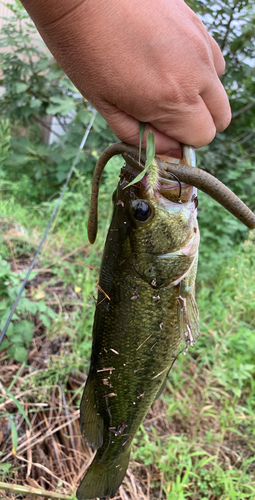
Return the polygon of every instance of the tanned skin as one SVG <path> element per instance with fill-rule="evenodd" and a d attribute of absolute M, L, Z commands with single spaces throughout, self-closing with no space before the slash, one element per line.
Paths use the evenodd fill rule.
<path fill-rule="evenodd" d="M 150 128 L 155 136 L 157 154 L 177 156 L 180 151 L 180 142 L 198 147 L 203 146 L 211 142 L 217 132 L 223 131 L 229 125 L 231 114 L 228 98 L 218 76 L 224 72 L 225 62 L 219 47 L 196 15 L 182 0 L 21 0 L 53 55 L 79 90 L 96 108 L 106 120 L 118 138 L 132 145 L 139 145 L 139 121 L 147 122 L 147 132 Z"/>

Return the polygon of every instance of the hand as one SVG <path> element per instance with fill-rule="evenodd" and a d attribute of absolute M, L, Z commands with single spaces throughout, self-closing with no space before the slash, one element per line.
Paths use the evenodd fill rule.
<path fill-rule="evenodd" d="M 155 136 L 157 154 L 179 155 L 180 142 L 198 147 L 208 144 L 214 137 L 216 132 L 223 131 L 229 124 L 231 115 L 228 98 L 218 77 L 224 72 L 225 64 L 220 49 L 196 15 L 182 0 L 54 0 L 22 0 L 41 34 L 54 56 L 79 90 L 96 108 L 106 120 L 118 138 L 133 145 L 139 145 L 139 121 L 148 122 L 147 130 L 151 129 Z"/>

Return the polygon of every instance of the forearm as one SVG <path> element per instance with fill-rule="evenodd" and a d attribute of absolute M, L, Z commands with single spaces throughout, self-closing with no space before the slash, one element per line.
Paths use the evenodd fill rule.
<path fill-rule="evenodd" d="M 76 73 L 77 65 L 84 64 L 84 58 L 89 57 L 89 53 L 83 49 L 87 44 L 87 40 L 90 38 L 88 32 L 87 25 L 93 24 L 93 17 L 96 7 L 97 1 L 90 2 L 85 0 L 21 0 L 24 6 L 33 20 L 37 28 L 45 42 L 56 59 L 68 75 L 72 78 L 73 68 Z M 77 76 L 74 83 L 79 87 L 81 86 L 77 82 Z M 84 89 L 80 89 L 84 94 Z"/>

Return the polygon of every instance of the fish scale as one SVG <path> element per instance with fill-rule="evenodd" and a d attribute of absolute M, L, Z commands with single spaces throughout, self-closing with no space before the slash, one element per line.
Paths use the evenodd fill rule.
<path fill-rule="evenodd" d="M 89 242 L 94 243 L 97 232 L 97 205 L 99 184 L 104 167 L 112 156 L 120 153 L 128 164 L 122 168 L 118 186 L 113 198 L 114 209 L 111 226 L 107 238 L 100 273 L 98 299 L 94 320 L 91 364 L 81 403 L 81 430 L 84 437 L 97 451 L 93 461 L 81 483 L 77 492 L 78 500 L 113 497 L 122 481 L 128 466 L 132 441 L 151 404 L 162 391 L 168 372 L 177 356 L 182 339 L 187 346 L 194 344 L 199 335 L 199 319 L 195 299 L 195 283 L 198 255 L 199 233 L 196 217 L 197 198 L 194 186 L 208 194 L 251 229 L 255 229 L 255 214 L 233 193 L 217 179 L 205 171 L 195 168 L 195 153 L 193 147 L 183 146 L 183 160 L 164 161 L 156 156 L 154 163 L 158 169 L 158 183 L 152 188 L 153 194 L 146 190 L 146 178 L 140 182 L 127 187 L 143 169 L 146 159 L 145 153 L 125 143 L 116 143 L 108 147 L 100 156 L 93 175 L 90 213 L 88 225 Z"/>
<path fill-rule="evenodd" d="M 81 404 L 81 429 L 84 437 L 97 448 L 97 452 L 77 492 L 77 499 L 82 500 L 93 499 L 97 497 L 114 496 L 124 477 L 128 465 L 132 441 L 151 405 L 160 392 L 187 330 L 183 305 L 178 298 L 181 294 L 186 302 L 194 339 L 198 336 L 198 313 L 194 306 L 195 280 L 199 235 L 196 218 L 196 203 L 190 200 L 182 204 L 174 203 L 159 194 L 154 197 L 149 197 L 142 181 L 137 185 L 123 189 L 137 173 L 126 165 L 122 170 L 120 182 L 113 198 L 113 217 L 106 241 L 100 273 L 98 298 L 94 322 L 91 364 Z M 147 220 L 141 221 L 134 217 L 143 212 L 143 207 L 149 207 L 150 214 Z M 181 252 L 191 242 L 190 251 Z M 176 183 L 177 192 L 180 186 Z"/>

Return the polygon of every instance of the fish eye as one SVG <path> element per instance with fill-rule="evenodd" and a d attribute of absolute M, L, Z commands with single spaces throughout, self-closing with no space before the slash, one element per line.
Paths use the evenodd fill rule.
<path fill-rule="evenodd" d="M 136 220 L 142 222 L 147 221 L 151 214 L 151 206 L 145 202 L 140 200 L 135 203 L 133 207 L 133 215 Z"/>

